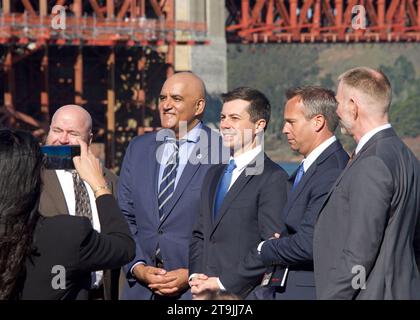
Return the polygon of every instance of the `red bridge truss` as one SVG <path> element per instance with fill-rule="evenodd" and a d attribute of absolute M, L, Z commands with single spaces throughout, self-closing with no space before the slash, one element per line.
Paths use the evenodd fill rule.
<path fill-rule="evenodd" d="M 229 42 L 257 43 L 276 42 L 363 42 L 377 41 L 391 42 L 406 41 L 420 41 L 420 0 L 350 0 L 346 1 L 340 0 L 308 0 L 304 1 L 292 0 L 288 1 L 282 0 L 226 0 L 226 4 L 229 14 L 227 21 L 227 37 Z"/>

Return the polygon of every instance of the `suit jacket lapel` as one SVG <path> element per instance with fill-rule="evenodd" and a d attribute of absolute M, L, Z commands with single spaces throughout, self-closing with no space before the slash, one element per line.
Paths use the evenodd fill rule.
<path fill-rule="evenodd" d="M 54 216 L 58 214 L 69 214 L 64 194 L 63 192 L 55 170 L 43 170 L 43 179 L 44 183 L 43 187 L 44 189 L 42 202 L 46 209 L 41 211 L 44 216 Z M 44 202 L 49 202 L 50 200 L 54 203 L 51 205 Z M 55 207 L 59 211 L 55 213 Z"/>
<path fill-rule="evenodd" d="M 213 178 L 210 185 L 209 194 L 209 203 L 210 215 L 211 215 L 210 219 L 213 225 L 214 208 L 216 195 L 216 194 L 222 175 L 226 167 L 226 165 L 219 165 L 217 169 L 215 169 L 215 174 L 214 172 Z"/>
<path fill-rule="evenodd" d="M 148 181 L 150 181 L 152 188 L 148 188 L 150 191 L 150 197 L 148 197 L 151 202 L 151 206 L 153 210 L 153 214 L 158 224 L 159 220 L 158 199 L 158 189 L 159 169 L 159 165 L 157 159 L 158 158 L 159 160 L 162 156 L 162 154 L 156 154 L 160 151 L 163 151 L 163 148 L 159 148 L 163 142 L 158 142 L 158 143 L 151 145 L 149 148 L 147 157 L 149 161 L 145 162 L 150 164 L 148 171 L 149 178 Z"/>

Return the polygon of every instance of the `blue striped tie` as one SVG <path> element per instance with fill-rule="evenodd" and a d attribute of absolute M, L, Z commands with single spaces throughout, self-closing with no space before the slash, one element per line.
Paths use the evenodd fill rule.
<path fill-rule="evenodd" d="M 159 208 L 159 212 L 160 220 L 162 220 L 164 216 L 164 210 L 165 206 L 170 199 L 173 195 L 175 190 L 175 183 L 177 174 L 177 170 L 179 162 L 179 145 L 177 141 L 173 140 L 168 140 L 169 143 L 173 145 L 174 150 L 167 162 L 163 173 L 159 188 L 158 202 Z"/>
<path fill-rule="evenodd" d="M 173 139 L 168 139 L 167 142 L 173 144 L 173 152 L 169 158 L 167 162 L 163 173 L 161 182 L 160 182 L 158 198 L 159 214 L 160 221 L 164 219 L 165 206 L 170 199 L 173 195 L 175 190 L 175 183 L 177 174 L 177 170 L 179 162 L 179 142 Z M 158 243 L 155 253 L 156 263 L 155 265 L 160 268 L 163 268 L 163 258 L 161 253 L 160 244 Z"/>

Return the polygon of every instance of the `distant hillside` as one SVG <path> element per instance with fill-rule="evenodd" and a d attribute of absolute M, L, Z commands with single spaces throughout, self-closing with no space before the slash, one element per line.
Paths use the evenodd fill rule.
<path fill-rule="evenodd" d="M 347 69 L 358 66 L 368 66 L 381 69 L 389 76 L 393 86 L 394 99 L 391 111 L 391 122 L 400 135 L 407 138 L 405 140 L 420 159 L 420 151 L 416 144 L 420 141 L 420 44 L 414 43 L 405 44 L 287 44 L 265 45 L 228 45 L 228 81 L 229 89 L 244 85 L 254 87 L 265 93 L 271 101 L 273 117 L 269 127 L 266 148 L 278 161 L 288 161 L 296 159 L 297 155 L 290 151 L 281 134 L 284 99 L 284 94 L 287 88 L 300 85 L 317 84 L 335 90 L 337 76 Z M 212 107 L 207 111 L 206 120 L 210 122 L 217 122 L 220 104 L 214 96 L 211 103 Z M 354 143 L 349 137 L 344 137 L 343 142 L 348 150 L 354 149 Z"/>

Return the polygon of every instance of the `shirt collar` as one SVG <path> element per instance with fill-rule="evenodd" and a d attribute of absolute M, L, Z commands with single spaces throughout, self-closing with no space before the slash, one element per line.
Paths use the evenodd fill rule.
<path fill-rule="evenodd" d="M 251 163 L 254 158 L 262 151 L 262 149 L 261 145 L 247 151 L 240 155 L 236 157 L 230 157 L 230 160 L 233 159 L 235 160 L 237 170 L 241 171 L 244 168 L 250 163 Z"/>
<path fill-rule="evenodd" d="M 376 128 L 366 133 L 360 140 L 355 150 L 355 154 L 358 154 L 365 144 L 377 133 L 384 130 L 392 127 L 390 123 L 383 125 Z"/>
<path fill-rule="evenodd" d="M 306 173 L 309 168 L 324 151 L 333 143 L 338 139 L 334 136 L 333 136 L 326 140 L 314 149 L 303 161 L 304 173 L 305 171 Z"/>
<path fill-rule="evenodd" d="M 196 126 L 189 131 L 188 131 L 186 135 L 185 135 L 179 140 L 181 143 L 181 144 L 186 141 L 187 142 L 197 143 L 198 142 L 200 138 L 201 130 L 203 130 L 203 123 L 200 121 Z M 168 133 L 164 138 L 164 139 L 165 142 L 169 141 L 174 140 L 173 133 L 172 134 L 172 135 Z"/>

